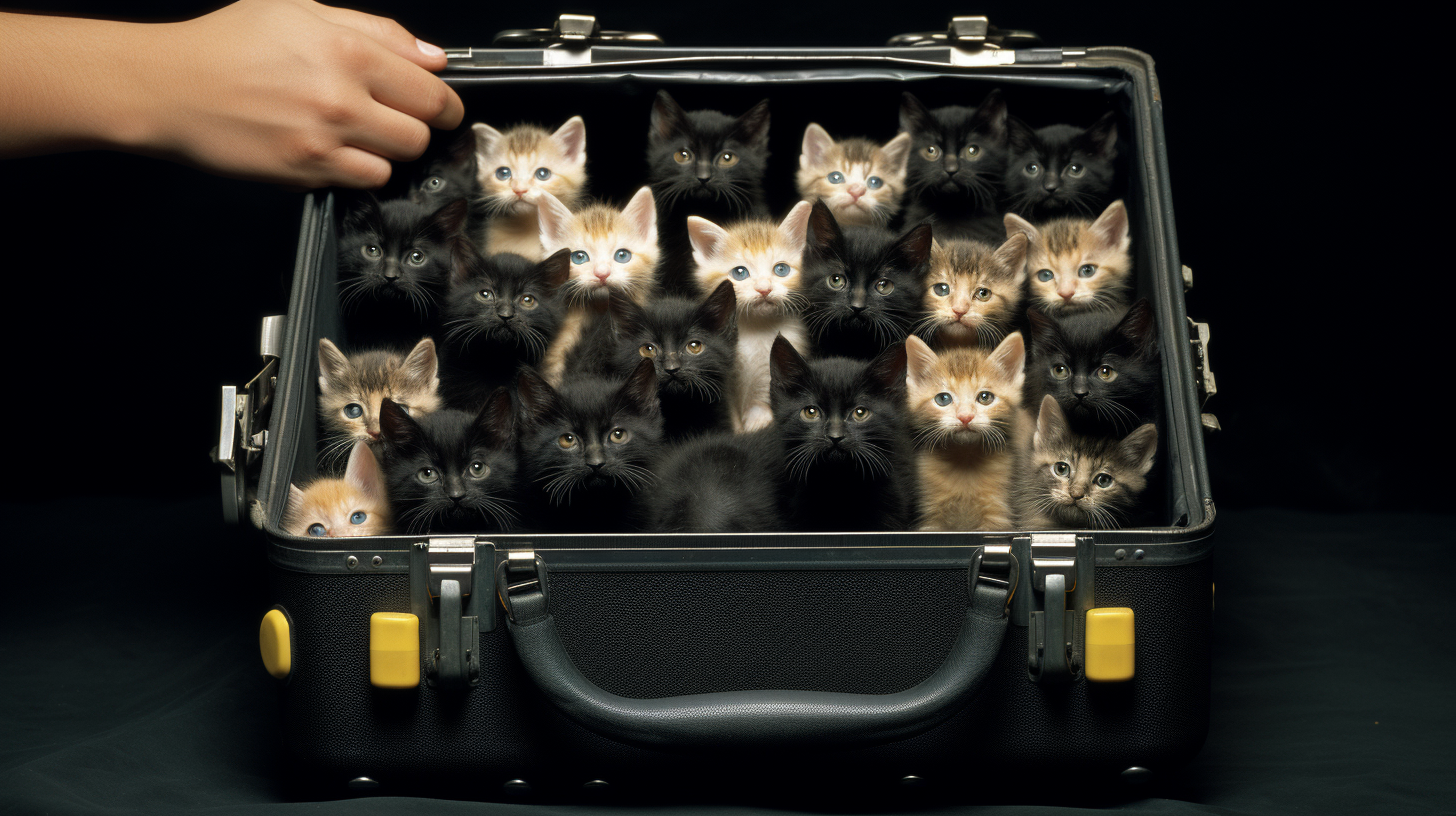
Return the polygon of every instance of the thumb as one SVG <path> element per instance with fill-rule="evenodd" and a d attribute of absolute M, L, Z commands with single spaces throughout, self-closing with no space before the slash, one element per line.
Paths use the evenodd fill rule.
<path fill-rule="evenodd" d="M 324 19 L 335 24 L 351 28 L 370 37 L 398 55 L 431 72 L 437 72 L 445 68 L 447 60 L 443 49 L 418 39 L 402 26 L 393 20 L 349 9 L 314 4 L 313 9 Z"/>

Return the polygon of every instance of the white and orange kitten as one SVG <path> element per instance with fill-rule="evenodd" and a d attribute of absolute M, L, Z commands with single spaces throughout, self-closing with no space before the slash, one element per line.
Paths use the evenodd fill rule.
<path fill-rule="evenodd" d="M 382 350 L 368 350 L 346 355 L 327 338 L 321 338 L 318 345 L 319 383 L 318 410 L 327 440 L 320 458 L 325 467 L 329 467 L 358 440 L 377 447 L 380 437 L 380 411 L 382 400 L 387 397 L 403 406 L 417 418 L 440 409 L 438 361 L 434 340 L 427 337 L 420 340 L 408 354 Z"/>
<path fill-rule="evenodd" d="M 477 174 L 481 191 L 480 200 L 488 215 L 484 240 L 487 254 L 510 252 L 538 261 L 544 258 L 540 244 L 537 211 L 538 198 L 543 193 L 550 193 L 569 208 L 577 206 L 586 186 L 585 124 L 581 117 L 573 116 L 552 134 L 535 125 L 518 125 L 502 132 L 484 123 L 474 123 Z"/>
<path fill-rule="evenodd" d="M 822 199 L 841 225 L 886 225 L 900 210 L 911 143 L 911 134 L 902 133 L 883 145 L 861 138 L 848 138 L 836 141 L 819 124 L 811 123 L 807 126 L 803 139 L 797 183 L 800 196 L 811 203 Z"/>
<path fill-rule="evenodd" d="M 355 441 L 351 449 L 343 478 L 318 478 L 303 488 L 291 484 L 282 524 L 284 531 L 294 536 L 369 536 L 390 534 L 393 525 L 382 468 L 366 442 Z"/>
<path fill-rule="evenodd" d="M 933 241 L 924 297 L 924 314 L 914 332 L 938 348 L 973 345 L 993 346 L 1001 340 L 1016 320 L 1023 297 L 1028 239 L 1019 232 L 1012 235 L 999 247 L 973 240 Z"/>
<path fill-rule="evenodd" d="M 912 426 L 916 442 L 921 531 L 1011 530 L 1014 522 L 1013 499 L 1018 466 L 1030 435 L 1030 418 L 1020 407 L 1024 375 L 1025 347 L 1020 332 L 1013 332 L 991 351 L 973 347 L 947 349 L 938 354 L 914 334 L 907 338 L 907 394 Z"/>
<path fill-rule="evenodd" d="M 777 335 L 783 335 L 802 356 L 809 352 L 808 334 L 800 314 L 805 302 L 801 266 L 811 202 L 801 200 L 778 225 L 767 219 L 745 220 L 723 227 L 693 215 L 686 219 L 695 265 L 695 280 L 700 290 L 709 293 L 726 280 L 733 284 L 737 307 L 737 341 L 734 384 L 730 395 L 729 415 L 734 432 L 751 432 L 771 425 L 769 353 Z"/>
<path fill-rule="evenodd" d="M 1035 225 L 1013 212 L 1003 216 L 1007 236 L 1018 233 L 1025 234 L 1030 242 L 1026 260 L 1029 296 L 1027 304 L 1055 317 L 1094 310 L 1110 311 L 1127 306 L 1132 283 L 1129 224 L 1128 214 L 1122 200 L 1116 200 L 1097 219 L 1059 218 Z"/>

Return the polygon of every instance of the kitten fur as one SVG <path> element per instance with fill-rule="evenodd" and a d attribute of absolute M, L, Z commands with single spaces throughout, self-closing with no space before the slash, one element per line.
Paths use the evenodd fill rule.
<path fill-rule="evenodd" d="M 569 250 L 560 250 L 538 264 L 516 254 L 503 253 L 457 265 L 442 310 L 444 341 L 441 351 L 441 392 L 448 406 L 470 411 L 477 410 L 496 387 L 512 385 L 519 366 L 540 363 L 563 318 L 565 307 L 559 291 L 570 273 Z"/>
<path fill-rule="evenodd" d="M 733 431 L 748 432 L 767 427 L 774 421 L 769 401 L 769 352 L 777 336 L 784 336 L 802 355 L 809 352 L 808 334 L 800 313 L 806 304 L 802 264 L 808 218 L 813 206 L 801 200 L 778 225 L 767 219 L 742 220 L 725 228 L 697 216 L 687 218 L 697 284 L 705 292 L 730 283 L 737 303 L 737 341 L 734 387 L 727 397 Z"/>
<path fill-rule="evenodd" d="M 1143 423 L 1159 423 L 1162 407 L 1160 355 L 1152 306 L 1144 297 L 1123 313 L 1092 312 L 1051 319 L 1033 307 L 1026 312 L 1032 335 L 1024 404 L 1037 405 L 1046 394 L 1055 398 L 1076 434 L 1122 437 Z"/>
<path fill-rule="evenodd" d="M 290 483 L 289 495 L 282 523 L 283 530 L 293 536 L 370 536 L 391 534 L 393 522 L 382 469 L 366 442 L 355 441 L 349 453 L 348 462 L 343 478 L 319 478 L 302 488 Z"/>
<path fill-rule="evenodd" d="M 416 420 L 389 399 L 381 404 L 382 460 L 395 517 L 402 531 L 413 534 L 432 532 L 507 532 L 515 529 L 518 516 L 517 469 L 511 394 L 504 387 L 494 392 L 477 414 L 446 408 Z"/>
<path fill-rule="evenodd" d="M 1133 516 L 1153 463 L 1159 438 L 1155 424 L 1140 425 L 1124 438 L 1083 436 L 1073 433 L 1054 397 L 1046 395 L 1041 404 L 1027 468 L 1016 493 L 1022 529 L 1117 529 Z"/>
<path fill-rule="evenodd" d="M 777 532 L 789 529 L 779 505 L 784 486 L 784 461 L 781 437 L 776 429 L 769 428 L 751 433 L 717 433 L 694 438 L 671 448 L 654 467 L 658 477 L 652 490 L 644 493 L 643 529 L 648 532 L 669 533 L 730 533 Z"/>
<path fill-rule="evenodd" d="M 907 92 L 902 95 L 899 127 L 913 137 L 906 177 L 905 224 L 933 221 L 939 238 L 967 238 L 998 242 L 1001 238 L 999 201 L 1000 187 L 1007 160 L 1009 132 L 1007 106 L 1000 89 L 992 89 L 976 108 L 952 105 L 928 110 L 918 98 Z"/>
<path fill-rule="evenodd" d="M 869 362 L 834 356 L 807 362 L 786 339 L 779 338 L 771 348 L 772 402 L 776 428 L 783 440 L 787 486 L 784 495 L 786 515 L 795 531 L 893 531 L 910 529 L 914 514 L 913 452 L 905 420 L 905 345 L 895 344 Z"/>
<path fill-rule="evenodd" d="M 1025 258 L 1029 243 L 1024 235 L 1018 233 L 1011 236 L 999 247 L 975 241 L 952 240 L 933 244 L 923 303 L 924 314 L 914 332 L 936 348 L 960 347 L 974 345 L 993 347 L 1003 339 L 1018 319 L 1025 283 Z"/>
<path fill-rule="evenodd" d="M 657 212 L 651 190 L 643 186 L 621 210 L 606 204 L 591 204 L 574 214 L 547 192 L 539 198 L 540 226 L 538 241 L 547 253 L 570 250 L 571 274 L 561 288 L 567 307 L 559 332 L 544 357 L 540 370 L 550 384 L 559 385 L 568 369 L 569 359 L 580 345 L 584 354 L 610 353 L 610 334 L 593 334 L 609 331 L 609 321 L 598 319 L 606 314 L 612 291 L 641 305 L 652 295 L 655 285 L 655 270 L 658 254 Z M 610 364 L 605 360 L 590 357 L 575 362 L 572 370 L 601 371 Z"/>
<path fill-rule="evenodd" d="M 820 354 L 868 359 L 903 340 L 921 318 L 924 299 L 924 278 L 928 267 L 933 239 L 930 224 L 920 224 L 899 237 L 880 227 L 841 227 L 823 201 L 815 203 L 809 217 L 803 265 L 806 297 L 805 323 Z"/>
<path fill-rule="evenodd" d="M 841 224 L 887 226 L 899 211 L 905 190 L 906 166 L 910 154 L 911 136 L 903 132 L 883 145 L 862 138 L 847 138 L 837 142 L 818 124 L 810 122 L 805 131 L 799 162 L 797 185 L 800 197 L 811 202 L 824 200 Z"/>
<path fill-rule="evenodd" d="M 663 259 L 658 273 L 665 292 L 686 296 L 695 295 L 690 274 L 691 250 L 684 219 L 693 215 L 720 223 L 769 215 L 763 189 L 769 155 L 768 144 L 770 117 L 768 101 L 763 100 L 736 118 L 714 110 L 685 111 L 664 89 L 658 91 L 651 111 L 647 154 L 648 180 L 657 201 Z"/>
<path fill-rule="evenodd" d="M 408 353 L 380 350 L 365 350 L 346 355 L 328 338 L 320 338 L 318 345 L 319 393 L 317 403 L 324 436 L 320 460 L 322 467 L 329 469 L 360 440 L 377 449 L 381 433 L 380 416 L 382 401 L 389 398 L 417 418 L 441 409 L 439 366 L 435 342 L 428 336 L 418 341 Z"/>
<path fill-rule="evenodd" d="M 1026 235 L 1030 243 L 1026 263 L 1028 286 L 1027 304 L 1053 316 L 1096 310 L 1111 311 L 1126 307 L 1132 286 L 1129 221 L 1123 202 L 1118 200 L 1109 205 L 1097 219 L 1065 218 L 1052 220 L 1037 226 L 1012 212 L 1003 216 L 1007 236 L 1019 232 Z"/>
<path fill-rule="evenodd" d="M 1092 217 L 1113 201 L 1114 161 L 1117 155 L 1117 127 L 1113 112 L 1108 112 L 1086 129 L 1059 123 L 1034 130 L 1013 116 L 1009 121 L 1009 157 L 1003 181 L 1004 208 L 1036 223 L 1058 217 Z"/>
<path fill-rule="evenodd" d="M 1012 530 L 1014 526 L 1012 495 L 1020 456 L 1030 433 L 1028 416 L 1020 410 L 1024 373 L 1025 346 L 1020 332 L 1014 332 L 989 352 L 983 348 L 953 348 L 937 353 L 915 335 L 906 340 L 908 363 L 907 385 L 909 409 L 918 450 L 920 529 L 931 531 Z"/>
<path fill-rule="evenodd" d="M 549 193 L 568 209 L 576 208 L 587 186 L 585 121 L 574 115 L 553 133 L 534 125 L 522 124 L 501 132 L 483 122 L 474 124 L 477 177 L 480 193 L 477 203 L 487 216 L 484 240 L 485 250 L 492 254 L 509 252 L 534 260 L 541 260 L 547 255 L 540 243 L 537 209 L 540 194 Z"/>
<path fill-rule="evenodd" d="M 471 200 L 480 197 L 476 166 L 475 137 L 472 131 L 466 131 L 449 140 L 436 139 L 416 166 L 415 171 L 409 176 L 408 199 L 434 210 L 457 199 Z"/>

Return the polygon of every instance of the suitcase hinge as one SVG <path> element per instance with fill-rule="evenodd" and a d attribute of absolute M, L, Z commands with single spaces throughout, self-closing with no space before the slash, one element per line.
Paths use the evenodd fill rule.
<path fill-rule="evenodd" d="M 649 32 L 634 32 L 603 29 L 597 19 L 593 15 L 561 14 L 550 29 L 513 29 L 499 32 L 492 41 L 492 48 L 511 47 L 583 49 L 595 45 L 663 45 L 661 38 Z"/>
<path fill-rule="evenodd" d="M 1042 610 L 1029 612 L 1028 648 L 1029 673 L 1032 680 L 1041 683 L 1069 682 L 1080 675 L 1081 665 L 1075 651 L 1076 612 L 1068 609 L 1068 595 L 1076 590 L 1078 573 L 1077 536 L 1071 533 L 1059 534 L 1031 534 L 1030 539 L 1033 590 L 1042 595 Z"/>
<path fill-rule="evenodd" d="M 1216 381 L 1208 359 L 1208 347 L 1211 337 L 1211 330 L 1207 323 L 1198 323 L 1189 318 L 1189 332 L 1195 376 L 1194 380 L 1199 400 L 1200 409 L 1206 407 L 1207 401 L 1217 393 Z M 1203 412 L 1201 416 L 1201 422 L 1206 431 L 1219 431 L 1222 427 L 1213 413 Z"/>
<path fill-rule="evenodd" d="M 264 368 L 242 388 L 230 385 L 222 387 L 221 421 L 218 442 L 211 452 L 211 459 L 222 468 L 223 513 L 227 523 L 239 523 L 249 505 L 257 503 L 251 496 L 250 470 L 258 463 L 268 435 L 267 431 L 281 354 L 284 315 L 263 318 L 259 351 L 264 361 Z M 262 519 L 250 515 L 257 524 Z"/>
<path fill-rule="evenodd" d="M 494 607 L 489 598 L 488 583 L 485 592 L 478 583 L 490 571 L 478 569 L 479 547 L 487 547 L 493 554 L 493 546 L 487 543 L 478 545 L 475 538 L 468 537 L 437 537 L 418 544 L 411 565 L 412 593 L 419 617 L 425 621 L 425 648 L 427 676 L 431 685 L 443 688 L 463 688 L 478 684 L 480 631 L 494 629 Z"/>

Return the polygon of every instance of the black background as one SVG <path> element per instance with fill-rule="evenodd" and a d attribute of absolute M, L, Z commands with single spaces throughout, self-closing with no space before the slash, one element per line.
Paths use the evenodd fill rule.
<path fill-rule="evenodd" d="M 758 1 L 710 4 L 598 2 L 560 10 L 596 13 L 607 27 L 659 32 L 670 45 L 876 45 L 898 32 L 942 29 L 952 13 L 986 13 L 1001 27 L 1034 29 L 1051 45 L 1130 45 L 1158 59 L 1180 251 L 1196 277 L 1187 312 L 1213 329 L 1210 357 L 1221 390 L 1209 406 L 1225 429 L 1209 439 L 1219 533 L 1214 732 L 1195 767 L 1135 807 L 1155 812 L 1423 812 L 1450 806 L 1453 751 L 1441 737 L 1452 725 L 1450 605 L 1451 437 L 1444 396 L 1448 261 L 1433 209 L 1411 189 L 1438 193 L 1447 160 L 1436 139 L 1408 156 L 1400 150 L 1428 125 L 1401 87 L 1426 85 L 1418 63 L 1383 64 L 1381 30 L 1264 7 L 1167 3 L 793 4 Z M 302 195 L 134 156 L 96 152 L 0 163 L 5 285 L 3 335 L 13 368 L 0 402 L 11 592 L 3 609 L 20 619 L 0 639 L 5 680 L 0 711 L 10 735 L 0 754 L 0 810 L 23 813 L 231 811 L 280 799 L 269 755 L 268 695 L 251 638 L 262 608 L 262 537 L 221 525 L 209 448 L 215 442 L 220 385 L 244 383 L 256 370 L 259 318 L 285 311 Z M 370 6 L 440 46 L 484 45 L 496 29 L 548 25 L 558 8 L 463 3 L 401 4 Z M 128 4 L 72 2 L 57 11 L 145 19 L 185 18 L 209 9 L 202 3 L 156 0 Z M 1052 797 L 1031 791 L 966 797 L 1038 804 Z"/>

